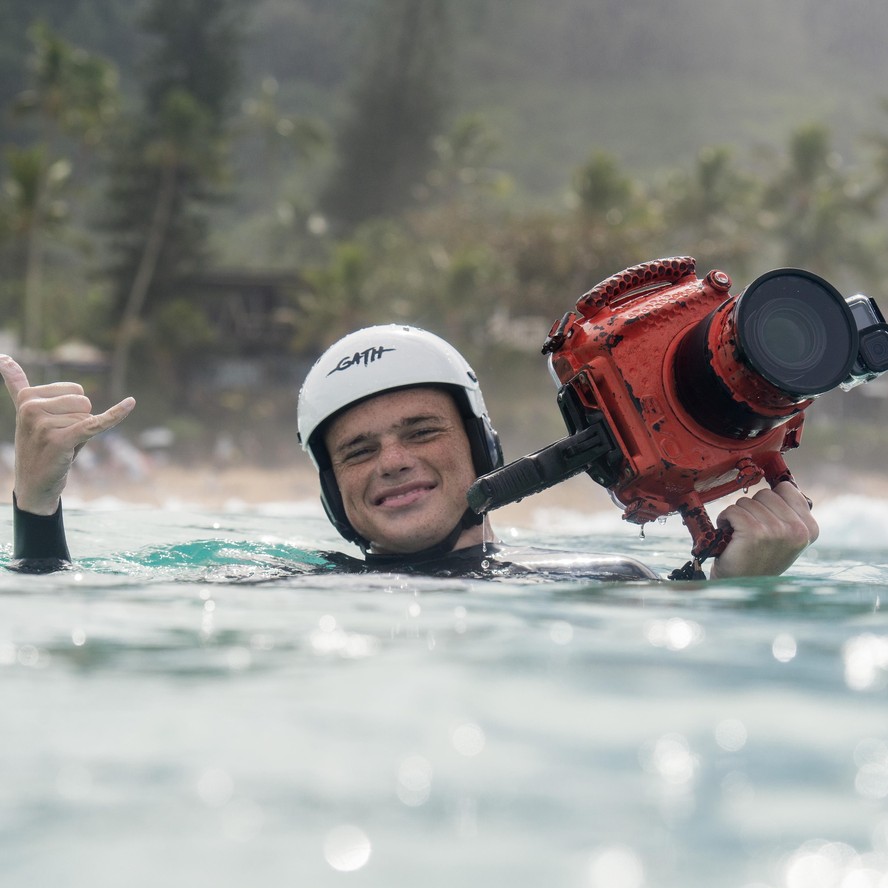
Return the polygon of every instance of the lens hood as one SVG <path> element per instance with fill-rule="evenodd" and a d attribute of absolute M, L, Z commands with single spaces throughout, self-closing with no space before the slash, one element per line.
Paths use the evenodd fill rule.
<path fill-rule="evenodd" d="M 783 268 L 773 270 L 754 280 L 738 297 L 735 309 L 737 344 L 747 365 L 782 392 L 793 398 L 807 398 L 827 392 L 838 386 L 850 372 L 858 353 L 858 334 L 853 316 L 842 295 L 829 283 L 813 273 L 801 269 Z"/>

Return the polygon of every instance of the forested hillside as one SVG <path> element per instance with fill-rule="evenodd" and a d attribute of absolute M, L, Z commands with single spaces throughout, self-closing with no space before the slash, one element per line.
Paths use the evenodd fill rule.
<path fill-rule="evenodd" d="M 73 342 L 98 350 L 100 395 L 134 391 L 141 409 L 129 426 L 178 423 L 181 439 L 202 444 L 206 429 L 232 428 L 266 448 L 279 430 L 291 454 L 292 398 L 300 371 L 321 346 L 356 325 L 401 319 L 429 326 L 458 343 L 485 374 L 505 435 L 523 449 L 543 443 L 561 427 L 538 346 L 549 326 L 588 288 L 621 268 L 662 255 L 694 254 L 702 270 L 723 267 L 740 285 L 776 265 L 797 265 L 827 276 L 844 294 L 861 290 L 887 301 L 888 173 L 888 82 L 883 47 L 888 8 L 876 0 L 696 0 L 318 0 L 8 0 L 0 6 L 0 310 L 7 347 L 50 369 L 57 349 Z M 852 394 L 831 415 L 846 424 L 885 415 L 887 402 Z"/>
<path fill-rule="evenodd" d="M 649 172 L 688 163 L 703 144 L 776 145 L 797 125 L 815 120 L 833 125 L 843 145 L 869 125 L 874 99 L 888 92 L 888 61 L 884 52 L 888 7 L 877 0 L 786 0 L 777 4 L 766 0 L 640 0 L 630 3 L 614 0 L 450 0 L 454 33 L 452 41 L 453 111 L 480 111 L 488 116 L 502 136 L 504 164 L 530 192 L 551 199 L 594 145 L 616 153 L 631 169 Z M 242 0 L 249 23 L 244 49 L 244 96 L 255 90 L 263 77 L 272 76 L 280 83 L 280 104 L 288 110 L 332 119 L 342 111 L 345 91 L 355 73 L 367 20 L 375 5 L 364 0 Z M 7 0 L 0 8 L 0 102 L 5 107 L 24 82 L 28 23 L 43 16 L 69 40 L 115 60 L 129 95 L 140 49 L 145 44 L 135 25 L 145 0 Z"/>

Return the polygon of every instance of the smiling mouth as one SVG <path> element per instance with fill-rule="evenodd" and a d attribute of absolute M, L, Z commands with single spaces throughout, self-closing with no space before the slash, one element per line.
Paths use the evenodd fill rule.
<path fill-rule="evenodd" d="M 434 489 L 435 484 L 416 484 L 408 487 L 404 487 L 393 490 L 376 497 L 374 501 L 375 506 L 387 508 L 396 508 L 411 505 L 424 497 L 426 493 Z"/>

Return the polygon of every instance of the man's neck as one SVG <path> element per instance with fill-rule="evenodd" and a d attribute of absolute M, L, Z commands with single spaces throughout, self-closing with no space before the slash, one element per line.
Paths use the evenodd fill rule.
<path fill-rule="evenodd" d="M 495 541 L 489 521 L 486 516 L 481 524 L 462 529 L 454 544 L 450 547 L 449 551 L 455 551 L 480 545 L 486 541 L 491 542 Z M 368 550 L 369 555 L 374 556 L 409 559 L 414 556 L 433 550 L 444 542 L 445 538 L 421 549 L 402 552 L 394 552 L 390 550 L 382 550 L 371 544 Z"/>

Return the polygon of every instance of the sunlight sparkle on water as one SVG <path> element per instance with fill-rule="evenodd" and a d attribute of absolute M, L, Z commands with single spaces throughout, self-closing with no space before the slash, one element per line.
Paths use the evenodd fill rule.
<path fill-rule="evenodd" d="M 850 689 L 862 691 L 884 686 L 888 674 L 888 637 L 865 633 L 850 639 L 843 647 L 845 681 Z"/>
<path fill-rule="evenodd" d="M 673 651 L 678 651 L 686 649 L 700 642 L 704 636 L 703 627 L 694 621 L 675 617 L 665 620 L 657 620 L 650 623 L 646 633 L 648 641 L 655 647 L 663 647 Z"/>
<path fill-rule="evenodd" d="M 797 653 L 797 645 L 793 636 L 787 633 L 781 633 L 776 636 L 772 644 L 772 653 L 775 659 L 782 663 L 786 663 L 794 659 Z"/>
<path fill-rule="evenodd" d="M 657 774 L 666 784 L 679 785 L 690 783 L 694 778 L 698 763 L 697 757 L 691 750 L 687 740 L 683 735 L 676 733 L 667 733 L 658 738 L 655 742 L 644 747 L 641 752 L 642 765 L 648 773 Z"/>
<path fill-rule="evenodd" d="M 715 732 L 715 739 L 719 746 L 726 751 L 731 752 L 738 751 L 744 747 L 748 737 L 746 728 L 742 721 L 734 718 L 729 718 L 721 721 L 716 725 Z"/>
<path fill-rule="evenodd" d="M 367 864 L 371 855 L 372 845 L 365 832 L 356 826 L 345 824 L 334 828 L 328 832 L 324 842 L 323 851 L 325 860 L 335 870 L 342 872 L 352 872 L 360 869 Z"/>
<path fill-rule="evenodd" d="M 885 860 L 878 855 L 861 855 L 852 847 L 844 843 L 816 840 L 805 843 L 787 858 L 784 868 L 784 888 L 883 888 L 888 882 L 888 873 L 884 871 Z"/>
<path fill-rule="evenodd" d="M 49 655 L 35 646 L 30 644 L 24 644 L 12 649 L 15 651 L 15 662 L 22 666 L 30 668 L 43 668 L 47 666 L 49 661 Z"/>
<path fill-rule="evenodd" d="M 346 659 L 358 659 L 371 656 L 377 652 L 379 642 L 371 636 L 348 632 L 342 629 L 332 615 L 326 615 L 319 618 L 318 627 L 310 633 L 310 643 L 313 651 L 320 655 L 337 654 Z"/>
<path fill-rule="evenodd" d="M 566 621 L 558 620 L 552 622 L 549 627 L 549 636 L 552 642 L 558 645 L 563 646 L 567 645 L 572 641 L 574 633 L 572 625 Z"/>
<path fill-rule="evenodd" d="M 480 754 L 484 748 L 486 740 L 483 730 L 476 723 L 466 722 L 455 727 L 451 733 L 451 741 L 455 750 L 463 756 L 472 757 Z"/>

